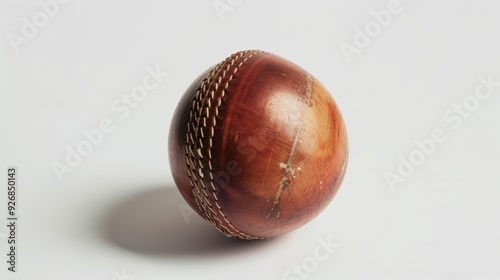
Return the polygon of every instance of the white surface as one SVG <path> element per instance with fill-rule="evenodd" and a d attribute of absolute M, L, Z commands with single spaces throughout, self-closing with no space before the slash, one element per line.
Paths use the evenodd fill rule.
<path fill-rule="evenodd" d="M 369 12 L 387 7 L 388 0 L 367 1 L 230 1 L 235 6 L 220 19 L 211 1 L 70 1 L 16 53 L 8 39 L 9 32 L 21 33 L 23 16 L 30 18 L 41 8 L 33 1 L 1 1 L 0 6 L 0 116 L 1 132 L 0 159 L 1 177 L 5 178 L 7 165 L 19 167 L 19 273 L 9 273 L 5 262 L 0 265 L 0 279 L 133 279 L 119 276 L 123 270 L 135 279 L 281 279 L 292 266 L 310 262 L 321 239 L 330 238 L 340 246 L 307 275 L 308 279 L 463 280 L 500 278 L 500 174 L 498 170 L 500 155 L 500 87 L 456 130 L 442 118 L 445 112 L 474 92 L 480 75 L 500 81 L 500 2 L 491 0 L 463 1 L 401 1 L 403 9 L 349 64 L 339 47 L 342 42 L 353 44 L 355 27 L 362 28 L 373 19 Z M 331 205 L 316 219 L 303 228 L 275 240 L 251 243 L 228 241 L 199 218 L 191 216 L 187 225 L 178 207 L 184 204 L 173 183 L 167 160 L 167 135 L 174 107 L 189 83 L 203 71 L 235 51 L 256 47 L 278 54 L 306 68 L 328 87 L 342 110 L 349 131 L 350 161 L 344 184 Z M 53 161 L 64 162 L 66 145 L 74 148 L 83 138 L 81 129 L 95 129 L 103 118 L 111 119 L 116 128 L 60 183 L 50 166 Z M 406 157 L 416 148 L 414 140 L 429 137 L 434 128 L 443 128 L 448 138 L 415 172 L 391 191 L 384 177 L 385 172 L 396 172 L 399 154 Z M 171 74 L 123 120 L 109 108 L 120 95 L 129 93 L 147 75 L 146 66 L 157 66 Z M 0 197 L 1 226 L 6 218 L 6 192 L 3 186 Z M 6 255 L 6 227 L 0 226 L 0 251 Z"/>

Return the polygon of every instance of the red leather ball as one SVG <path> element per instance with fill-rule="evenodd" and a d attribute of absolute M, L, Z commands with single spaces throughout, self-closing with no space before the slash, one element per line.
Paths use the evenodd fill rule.
<path fill-rule="evenodd" d="M 249 50 L 235 53 L 197 78 L 185 92 L 176 109 L 171 125 L 169 140 L 169 156 L 172 173 L 179 190 L 190 206 L 200 215 L 227 236 L 245 239 L 269 238 L 289 232 L 305 224 L 319 214 L 332 200 L 339 188 L 345 174 L 348 157 L 348 146 L 346 129 L 339 108 L 326 88 L 308 72 L 293 63 L 278 56 L 257 50 Z"/>

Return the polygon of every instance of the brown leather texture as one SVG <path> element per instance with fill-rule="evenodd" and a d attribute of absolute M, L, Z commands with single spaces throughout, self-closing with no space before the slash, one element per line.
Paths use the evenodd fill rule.
<path fill-rule="evenodd" d="M 169 158 L 174 179 L 182 195 L 194 210 L 227 236 L 245 239 L 268 238 L 284 234 L 303 225 L 315 217 L 330 203 L 340 186 L 345 173 L 348 157 L 347 132 L 339 109 L 328 91 L 317 79 L 300 67 L 276 55 L 256 50 L 234 53 L 224 61 L 208 70 L 192 83 L 183 96 L 174 114 L 169 135 Z"/>

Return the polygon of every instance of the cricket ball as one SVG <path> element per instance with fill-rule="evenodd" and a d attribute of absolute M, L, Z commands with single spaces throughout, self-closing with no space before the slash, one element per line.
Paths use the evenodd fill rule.
<path fill-rule="evenodd" d="M 348 157 L 348 146 L 346 129 L 340 111 L 329 92 L 318 80 L 305 70 L 291 62 L 273 54 L 257 50 L 239 51 L 203 73 L 191 84 L 182 97 L 173 116 L 169 136 L 169 161 L 174 180 L 180 192 L 190 206 L 202 217 L 227 236 L 243 239 L 257 239 L 268 238 L 284 234 L 300 227 L 314 218 L 327 207 L 339 189 L 345 173 Z"/>

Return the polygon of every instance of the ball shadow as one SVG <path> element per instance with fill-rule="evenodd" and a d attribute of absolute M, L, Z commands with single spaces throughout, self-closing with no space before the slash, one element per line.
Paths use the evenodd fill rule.
<path fill-rule="evenodd" d="M 177 187 L 169 186 L 138 193 L 116 203 L 104 216 L 101 227 L 101 232 L 104 239 L 126 250 L 146 255 L 167 256 L 181 256 L 198 257 L 222 255 L 260 248 L 275 239 L 250 241 L 228 238 L 223 235 L 195 213 L 186 210 L 188 206 L 176 188 Z"/>

